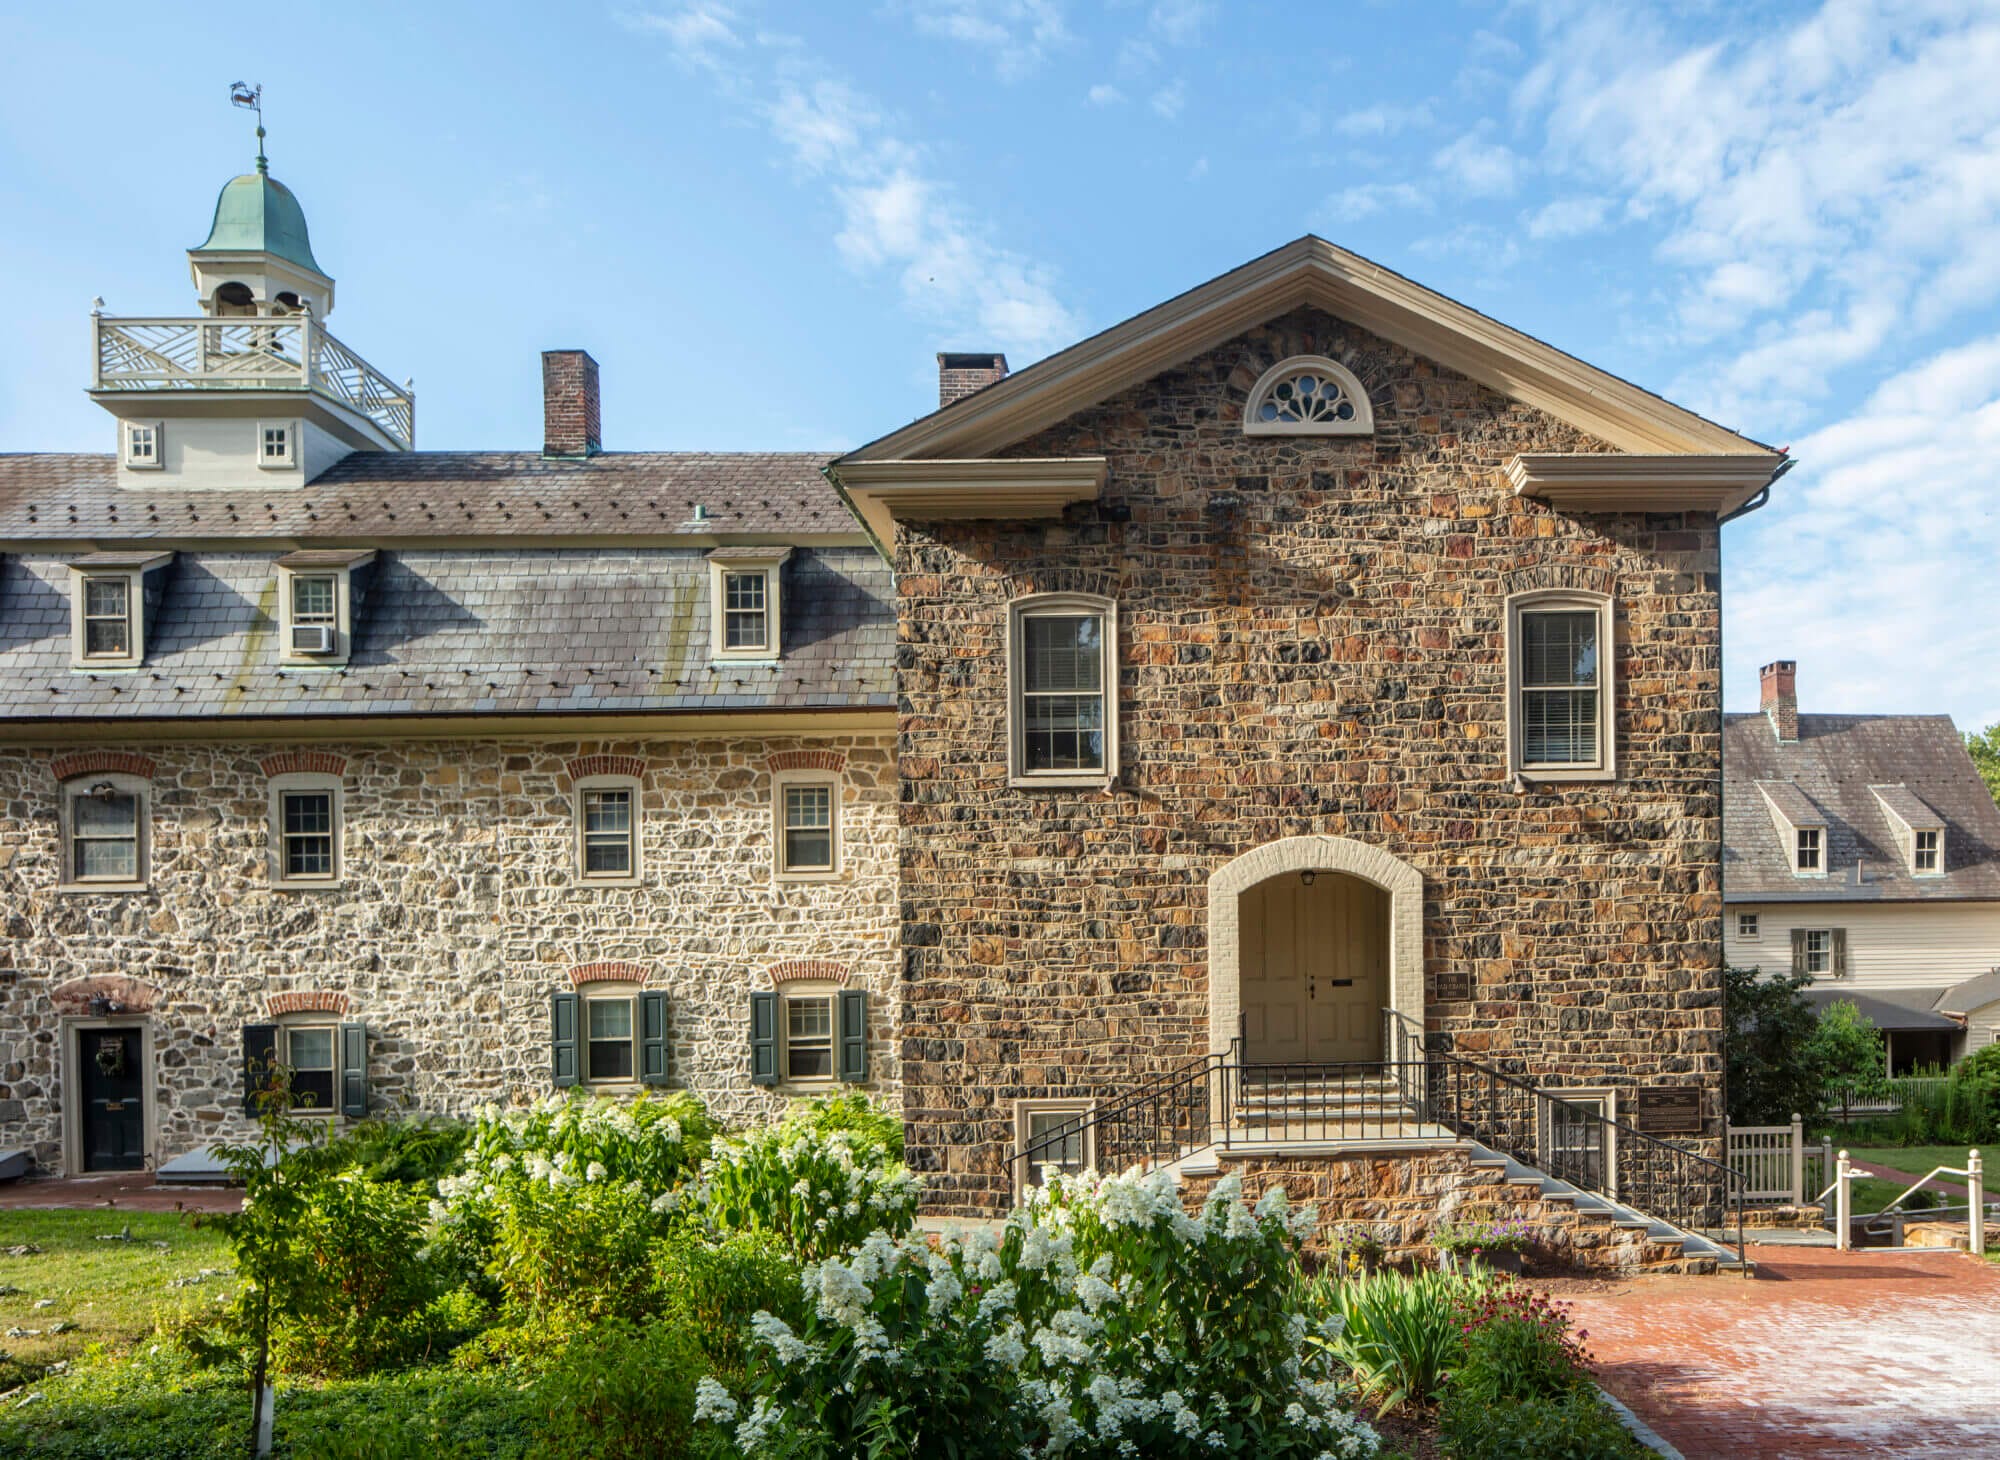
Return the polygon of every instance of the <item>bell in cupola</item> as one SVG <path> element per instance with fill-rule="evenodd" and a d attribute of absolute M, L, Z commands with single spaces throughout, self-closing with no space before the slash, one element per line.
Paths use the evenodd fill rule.
<path fill-rule="evenodd" d="M 332 313 L 335 285 L 313 257 L 304 212 L 292 191 L 269 175 L 260 110 L 255 171 L 231 179 L 220 192 L 207 241 L 188 251 L 191 273 L 202 311 L 211 316 L 280 316 L 308 310 L 321 319 Z M 255 96 L 246 89 L 244 105 L 256 105 Z"/>

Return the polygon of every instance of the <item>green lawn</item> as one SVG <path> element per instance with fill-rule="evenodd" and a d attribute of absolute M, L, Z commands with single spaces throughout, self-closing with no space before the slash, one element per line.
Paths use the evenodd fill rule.
<path fill-rule="evenodd" d="M 42 1250 L 27 1256 L 0 1255 L 0 1335 L 11 1329 L 42 1330 L 39 1334 L 0 1338 L 0 1391 L 33 1377 L 51 1361 L 76 1358 L 93 1344 L 113 1353 L 127 1352 L 152 1335 L 156 1313 L 212 1305 L 234 1293 L 233 1259 L 221 1235 L 211 1228 L 198 1229 L 178 1214 L 89 1209 L 0 1211 L 0 1250 L 27 1244 Z M 128 1231 L 127 1240 L 98 1240 Z M 59 1323 L 65 1332 L 49 1333 Z"/>
<path fill-rule="evenodd" d="M 1920 1147 L 1846 1147 L 1851 1158 L 1910 1172 L 1913 1178 L 1923 1176 L 1939 1166 L 1946 1166 L 1961 1170 L 1965 1168 L 1969 1147 L 1924 1146 Z M 1963 1177 L 1943 1177 L 1943 1181 L 1963 1185 Z"/>

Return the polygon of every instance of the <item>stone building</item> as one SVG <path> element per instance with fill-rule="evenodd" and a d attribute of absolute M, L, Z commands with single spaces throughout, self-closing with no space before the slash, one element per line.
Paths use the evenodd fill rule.
<path fill-rule="evenodd" d="M 911 1154 L 940 1213 L 998 1212 L 1042 1161 L 1112 1163 L 1139 1146 L 1196 1178 L 1249 1158 L 1361 1216 L 1437 1211 L 1499 1180 L 1467 1138 L 1549 1161 L 1588 1145 L 1603 1188 L 1634 1189 L 1643 1150 L 1712 1147 L 1722 1117 L 1720 523 L 1764 494 L 1783 456 L 1318 239 L 1304 238 L 1015 374 L 994 354 L 942 353 L 938 410 L 848 455 L 651 455 L 602 451 L 594 362 L 577 350 L 547 354 L 543 453 L 417 453 L 411 399 L 324 331 L 333 298 L 294 201 L 260 170 L 231 183 L 194 268 L 202 313 L 163 325 L 98 317 L 94 395 L 118 423 L 113 457 L 0 457 L 1 1134 L 52 1166 L 160 1159 L 238 1122 L 259 1049 L 307 1071 L 331 1113 L 524 1099 L 568 1083 L 688 1086 L 735 1119 L 844 1079 L 902 1101 Z M 1527 1125 L 1476 1131 L 1437 1100 L 1445 1076 L 1507 1081 Z"/>

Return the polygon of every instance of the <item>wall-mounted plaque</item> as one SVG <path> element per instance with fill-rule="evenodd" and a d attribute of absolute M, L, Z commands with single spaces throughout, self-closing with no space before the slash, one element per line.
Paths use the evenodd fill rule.
<path fill-rule="evenodd" d="M 1655 1136 L 1698 1135 L 1703 1131 L 1701 1092 L 1697 1086 L 1654 1086 L 1640 1089 L 1637 1093 L 1635 1126 L 1641 1133 Z"/>
<path fill-rule="evenodd" d="M 1431 996 L 1433 1000 L 1441 1002 L 1464 1001 L 1471 999 L 1471 983 L 1469 973 L 1464 971 L 1449 971 L 1434 974 L 1431 981 L 1432 985 Z"/>

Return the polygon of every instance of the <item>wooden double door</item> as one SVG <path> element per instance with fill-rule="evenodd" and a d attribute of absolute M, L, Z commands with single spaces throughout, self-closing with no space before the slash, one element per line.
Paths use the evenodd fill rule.
<path fill-rule="evenodd" d="M 1241 1005 L 1244 1013 L 1245 1060 L 1249 1063 L 1325 1063 L 1380 1060 L 1382 1011 L 1388 996 L 1388 893 L 1374 885 L 1345 874 L 1322 872 L 1310 877 L 1288 872 L 1244 891 L 1239 904 Z"/>

